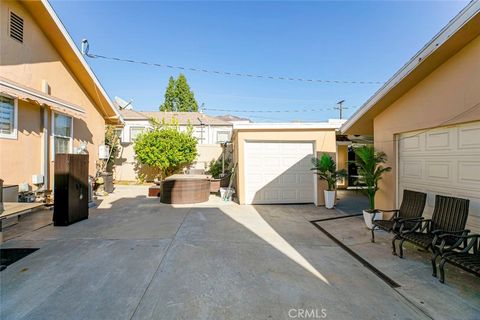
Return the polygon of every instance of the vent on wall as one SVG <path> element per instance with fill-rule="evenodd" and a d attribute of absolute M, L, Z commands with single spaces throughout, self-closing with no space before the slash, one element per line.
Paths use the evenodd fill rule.
<path fill-rule="evenodd" d="M 22 18 L 13 12 L 10 12 L 10 36 L 15 39 L 23 43 L 23 34 L 24 22 L 23 18 Z"/>

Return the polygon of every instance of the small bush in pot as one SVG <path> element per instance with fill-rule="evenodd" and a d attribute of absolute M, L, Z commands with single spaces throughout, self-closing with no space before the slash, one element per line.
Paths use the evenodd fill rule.
<path fill-rule="evenodd" d="M 325 204 L 326 208 L 330 209 L 334 207 L 336 190 L 336 183 L 347 175 L 346 169 L 337 170 L 335 162 L 331 156 L 325 153 L 319 158 L 313 158 L 312 161 L 314 168 L 312 168 L 318 176 L 320 180 L 323 180 L 327 182 L 327 190 L 324 190 L 325 200 Z"/>
<path fill-rule="evenodd" d="M 370 208 L 363 211 L 365 222 L 368 228 L 372 229 L 372 219 L 382 219 L 382 214 L 375 208 L 375 194 L 379 189 L 378 184 L 384 173 L 391 171 L 391 167 L 384 167 L 383 164 L 387 162 L 387 157 L 385 153 L 380 151 L 376 151 L 373 145 L 365 145 L 354 149 L 356 157 L 355 163 L 356 163 L 360 177 L 359 182 L 365 185 L 361 190 L 365 193 L 369 200 Z"/>

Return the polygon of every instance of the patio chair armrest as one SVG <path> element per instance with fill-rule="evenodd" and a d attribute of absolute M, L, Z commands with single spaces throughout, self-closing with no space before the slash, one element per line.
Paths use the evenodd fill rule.
<path fill-rule="evenodd" d="M 423 218 L 424 217 L 419 217 L 421 218 L 413 218 L 399 219 L 398 222 L 400 225 L 399 233 L 402 234 L 406 234 L 418 231 L 419 228 L 422 232 L 428 225 L 432 220 Z M 406 230 L 404 230 L 406 226 L 405 222 L 415 222 L 414 226 Z"/>
<path fill-rule="evenodd" d="M 400 210 L 398 209 L 391 209 L 387 210 L 381 209 L 374 209 L 376 210 L 384 212 L 397 212 Z"/>
<path fill-rule="evenodd" d="M 475 246 L 475 251 L 476 249 L 478 240 L 480 237 L 480 235 L 476 234 L 467 235 L 467 234 L 463 235 L 453 234 L 444 234 L 438 237 L 442 241 L 438 247 L 439 253 L 443 255 L 452 253 L 456 249 L 462 249 L 457 252 L 464 253 L 468 252 L 471 248 Z M 454 244 L 450 245 L 446 244 L 446 237 L 457 238 L 457 240 Z M 462 242 L 463 244 L 463 248 L 461 248 Z"/>
<path fill-rule="evenodd" d="M 439 229 L 435 230 L 433 230 L 432 233 L 433 234 L 443 238 L 447 236 L 456 236 L 454 237 L 466 235 L 471 231 L 467 229 L 455 231 L 450 231 Z"/>
<path fill-rule="evenodd" d="M 400 217 L 399 222 L 416 222 L 418 221 L 423 222 L 431 221 L 431 219 L 426 219 L 422 217 L 417 217 L 419 218 L 401 218 Z"/>

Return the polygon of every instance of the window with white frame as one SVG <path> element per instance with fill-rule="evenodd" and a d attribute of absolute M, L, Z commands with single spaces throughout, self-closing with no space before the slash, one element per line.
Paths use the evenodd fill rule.
<path fill-rule="evenodd" d="M 54 145 L 54 154 L 63 153 L 71 153 L 73 131 L 72 128 L 72 118 L 68 116 L 60 114 L 55 113 L 53 122 L 54 128 L 53 127 Z"/>
<path fill-rule="evenodd" d="M 17 139 L 17 128 L 18 110 L 17 103 L 18 103 L 17 99 L 5 96 L 0 96 L 0 138 Z"/>
<path fill-rule="evenodd" d="M 217 134 L 217 143 L 222 143 L 226 142 L 230 140 L 230 132 L 226 131 L 218 131 Z"/>
<path fill-rule="evenodd" d="M 130 141 L 132 142 L 136 139 L 138 135 L 142 133 L 145 129 L 144 127 L 131 127 L 130 130 Z"/>
<path fill-rule="evenodd" d="M 194 128 L 193 135 L 197 140 L 200 144 L 203 144 L 206 138 L 207 133 L 205 127 L 203 126 L 199 126 Z"/>

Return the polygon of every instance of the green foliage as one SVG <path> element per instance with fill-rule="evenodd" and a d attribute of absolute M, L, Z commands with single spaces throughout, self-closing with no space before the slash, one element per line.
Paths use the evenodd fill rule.
<path fill-rule="evenodd" d="M 337 170 L 335 162 L 331 156 L 325 153 L 324 152 L 320 159 L 317 158 L 313 158 L 312 161 L 314 168 L 312 168 L 321 180 L 325 180 L 327 183 L 327 190 L 331 191 L 335 190 L 335 186 L 336 182 L 340 180 L 347 175 L 346 169 Z"/>
<path fill-rule="evenodd" d="M 165 95 L 165 99 L 164 103 L 160 107 L 160 111 L 168 111 L 191 112 L 198 111 L 198 104 L 195 99 L 193 91 L 191 90 L 186 78 L 183 74 L 180 74 L 177 80 L 172 77 L 169 78 L 169 82 L 166 89 Z"/>
<path fill-rule="evenodd" d="M 359 183 L 364 183 L 367 187 L 363 191 L 369 199 L 370 207 L 371 211 L 375 209 L 375 193 L 379 190 L 378 185 L 379 181 L 381 180 L 384 173 L 391 171 L 391 167 L 384 167 L 382 164 L 386 163 L 387 157 L 385 153 L 380 151 L 375 151 L 375 148 L 371 145 L 365 145 L 354 149 L 356 156 L 355 162 L 358 168 L 358 173 L 360 176 Z"/>
<path fill-rule="evenodd" d="M 207 173 L 211 174 L 213 178 L 217 179 L 222 177 L 222 161 L 221 159 L 217 160 L 213 159 L 212 160 L 209 165 L 209 169 Z M 230 165 L 230 161 L 226 158 L 224 162 L 224 168 L 227 175 L 228 169 Z"/>
<path fill-rule="evenodd" d="M 160 111 L 171 111 L 175 110 L 176 106 L 175 89 L 175 81 L 174 79 L 171 75 L 165 92 L 164 98 L 165 97 L 164 103 L 160 106 Z"/>
<path fill-rule="evenodd" d="M 156 126 L 150 131 L 145 132 L 137 136 L 134 147 L 137 159 L 140 163 L 157 169 L 159 173 L 160 178 L 164 178 L 173 174 L 179 170 L 193 162 L 197 155 L 197 141 L 192 135 L 192 131 L 181 132 L 177 126 Z"/>
<path fill-rule="evenodd" d="M 113 164 L 118 153 L 119 146 L 120 142 L 120 140 L 115 130 L 117 129 L 113 126 L 109 125 L 107 125 L 105 131 L 105 145 L 108 145 L 110 149 L 110 155 L 107 164 L 112 165 L 114 165 Z"/>

